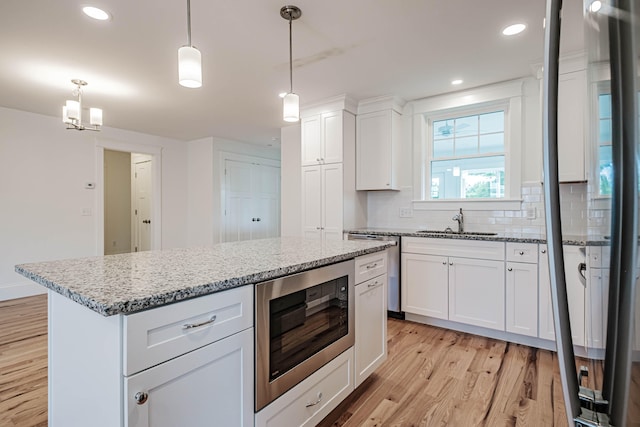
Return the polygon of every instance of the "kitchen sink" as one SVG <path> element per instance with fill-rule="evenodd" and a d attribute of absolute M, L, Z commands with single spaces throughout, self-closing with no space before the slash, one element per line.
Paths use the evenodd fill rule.
<path fill-rule="evenodd" d="M 434 234 L 450 235 L 477 236 L 495 236 L 498 234 L 494 232 L 458 232 L 450 230 L 418 230 L 417 233 Z"/>

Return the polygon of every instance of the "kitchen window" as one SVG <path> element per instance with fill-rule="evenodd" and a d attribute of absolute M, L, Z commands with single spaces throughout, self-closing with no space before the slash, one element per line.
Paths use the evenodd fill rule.
<path fill-rule="evenodd" d="M 432 200 L 445 199 L 499 199 L 505 197 L 505 109 L 487 108 L 486 112 L 467 114 L 446 115 L 439 118 L 429 118 L 429 142 L 430 152 L 428 169 L 430 173 L 430 195 Z"/>

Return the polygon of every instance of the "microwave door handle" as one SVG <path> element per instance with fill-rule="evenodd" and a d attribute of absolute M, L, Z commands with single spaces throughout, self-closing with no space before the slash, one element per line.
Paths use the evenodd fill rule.
<path fill-rule="evenodd" d="M 638 175 L 637 157 L 638 123 L 636 73 L 634 38 L 638 25 L 637 10 L 633 10 L 633 2 L 626 0 L 614 1 L 612 5 L 617 8 L 617 15 L 609 17 L 609 42 L 611 73 L 612 122 L 612 158 L 614 173 L 611 219 L 612 223 L 609 306 L 605 366 L 603 381 L 603 397 L 610 402 L 609 413 L 612 425 L 624 425 L 627 416 L 628 396 L 630 386 L 633 340 L 638 236 Z"/>
<path fill-rule="evenodd" d="M 567 418 L 571 423 L 581 412 L 578 392 L 579 392 L 570 326 L 562 244 L 558 167 L 557 115 L 558 109 L 558 73 L 559 61 L 561 0 L 546 0 L 546 19 L 544 47 L 543 92 L 543 135 L 544 191 L 546 230 L 549 258 L 548 256 L 557 351 Z"/>

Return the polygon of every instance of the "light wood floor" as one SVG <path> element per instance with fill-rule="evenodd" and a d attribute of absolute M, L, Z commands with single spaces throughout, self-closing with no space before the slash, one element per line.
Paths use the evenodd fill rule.
<path fill-rule="evenodd" d="M 388 359 L 366 382 L 321 423 L 321 427 L 336 426 L 487 426 L 567 426 L 555 353 L 405 321 L 388 319 Z M 46 295 L 0 302 L 0 427 L 38 427 L 47 425 L 47 317 Z M 579 360 L 577 364 L 586 364 L 590 367 L 589 387 L 601 388 L 602 374 L 600 364 Z"/>

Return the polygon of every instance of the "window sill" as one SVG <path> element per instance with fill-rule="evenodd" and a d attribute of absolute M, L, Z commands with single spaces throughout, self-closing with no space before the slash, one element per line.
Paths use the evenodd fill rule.
<path fill-rule="evenodd" d="M 494 200 L 482 199 L 453 199 L 449 200 L 413 200 L 413 210 L 455 210 L 461 208 L 465 210 L 478 211 L 509 210 L 521 210 L 522 199 L 499 199 Z"/>

